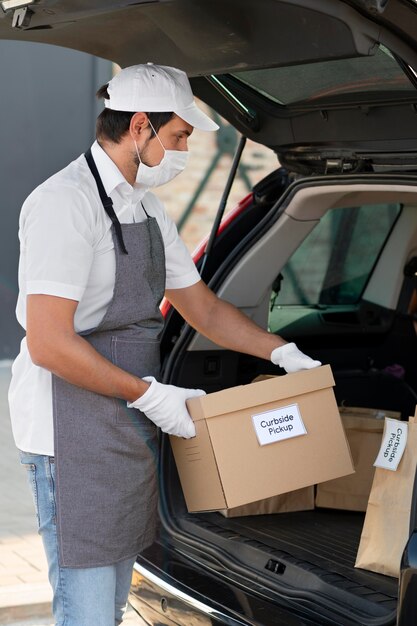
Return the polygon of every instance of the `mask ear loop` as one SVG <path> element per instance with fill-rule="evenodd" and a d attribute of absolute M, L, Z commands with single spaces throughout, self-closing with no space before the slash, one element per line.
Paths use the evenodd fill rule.
<path fill-rule="evenodd" d="M 158 140 L 160 144 L 164 151 L 165 154 L 166 150 L 160 139 L 158 134 L 154 128 L 151 122 L 148 117 L 149 124 L 151 127 L 154 134 Z"/>
<path fill-rule="evenodd" d="M 159 137 L 158 134 L 153 126 L 151 122 L 148 117 L 149 124 L 154 134 L 158 140 L 160 144 L 164 151 L 164 155 L 166 152 L 166 150 Z M 137 155 L 139 162 L 139 164 L 142 164 L 142 160 L 141 160 L 137 144 L 138 143 L 134 140 L 135 147 Z"/>

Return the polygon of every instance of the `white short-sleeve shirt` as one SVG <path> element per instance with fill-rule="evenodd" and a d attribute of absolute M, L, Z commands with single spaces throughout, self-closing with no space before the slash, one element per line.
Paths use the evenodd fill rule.
<path fill-rule="evenodd" d="M 103 317 L 113 295 L 115 275 L 115 258 L 110 219 L 105 212 L 99 197 L 96 183 L 88 167 L 85 157 L 81 156 L 36 188 L 23 204 L 19 225 L 20 254 L 19 267 L 19 293 L 16 312 L 19 323 L 26 329 L 26 296 L 30 294 L 46 294 L 78 301 L 74 324 L 77 332 L 95 328 Z M 130 185 L 104 150 L 95 142 L 92 147 L 92 153 L 107 194 L 111 197 L 116 215 L 121 223 L 142 222 L 146 217 L 144 206 L 148 215 L 156 218 L 164 240 L 166 261 L 166 289 L 184 288 L 196 283 L 200 278 L 194 263 L 173 222 L 166 213 L 161 202 L 144 187 Z M 51 374 L 47 370 L 32 364 L 24 337 L 20 351 L 12 367 L 12 379 L 9 391 L 9 401 L 13 433 L 17 447 L 27 452 L 54 455 Z"/>

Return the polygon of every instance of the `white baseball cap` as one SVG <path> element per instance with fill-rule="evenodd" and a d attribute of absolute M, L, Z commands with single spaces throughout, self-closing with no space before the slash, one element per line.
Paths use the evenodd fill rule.
<path fill-rule="evenodd" d="M 111 79 L 108 86 L 109 99 L 105 99 L 105 107 L 115 111 L 138 112 L 173 112 L 192 126 L 200 130 L 209 131 L 218 130 L 219 126 L 212 120 L 196 105 L 189 81 L 185 72 L 176 68 L 148 63 L 124 68 Z"/>

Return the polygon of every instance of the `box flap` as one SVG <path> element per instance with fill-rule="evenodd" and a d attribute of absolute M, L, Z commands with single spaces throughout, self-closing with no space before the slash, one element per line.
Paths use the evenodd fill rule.
<path fill-rule="evenodd" d="M 400 419 L 401 415 L 401 412 L 376 408 L 360 407 L 343 405 L 339 407 L 339 411 L 341 416 L 348 415 L 362 417 L 367 417 L 380 420 L 384 423 L 385 417 L 390 417 L 394 419 Z"/>
<path fill-rule="evenodd" d="M 372 433 L 370 432 L 382 433 L 384 429 L 385 417 L 389 417 L 393 419 L 401 419 L 401 413 L 394 411 L 387 411 L 380 409 L 357 407 L 353 407 L 341 406 L 339 410 L 343 425 L 346 430 L 363 432 L 364 433 Z"/>
<path fill-rule="evenodd" d="M 330 366 L 326 365 L 316 368 L 276 377 L 265 380 L 227 389 L 188 400 L 187 405 L 194 421 L 205 419 L 241 410 L 253 406 L 258 406 L 284 398 L 289 398 L 320 389 L 331 387 L 335 384 Z"/>

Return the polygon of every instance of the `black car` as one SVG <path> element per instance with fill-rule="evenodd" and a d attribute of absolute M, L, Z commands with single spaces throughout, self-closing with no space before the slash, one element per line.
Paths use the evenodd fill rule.
<path fill-rule="evenodd" d="M 417 344 L 413 305 L 417 267 L 417 3 L 413 0 L 86 0 L 0 1 L 0 37 L 57 44 L 104 57 L 123 66 L 148 61 L 181 67 L 191 75 L 194 92 L 226 119 L 243 135 L 275 150 L 281 166 L 262 181 L 222 228 L 218 229 L 223 202 L 205 253 L 196 260 L 203 278 L 218 295 L 234 304 L 262 326 L 293 341 L 311 356 L 331 365 L 336 379 L 335 393 L 340 404 L 400 411 L 403 418 L 413 413 L 417 402 Z M 410 540 L 403 557 L 400 584 L 398 580 L 353 567 L 365 514 L 325 509 L 294 513 L 227 518 L 216 512 L 188 514 L 167 436 L 161 436 L 160 496 L 160 532 L 157 542 L 138 557 L 129 601 L 149 625 L 319 626 L 414 626 L 417 622 L 417 558 L 414 511 L 410 526 Z M 175 311 L 168 309 L 162 346 L 164 382 L 214 391 L 252 381 L 259 374 L 278 373 L 270 363 L 219 348 L 187 326 Z"/>

